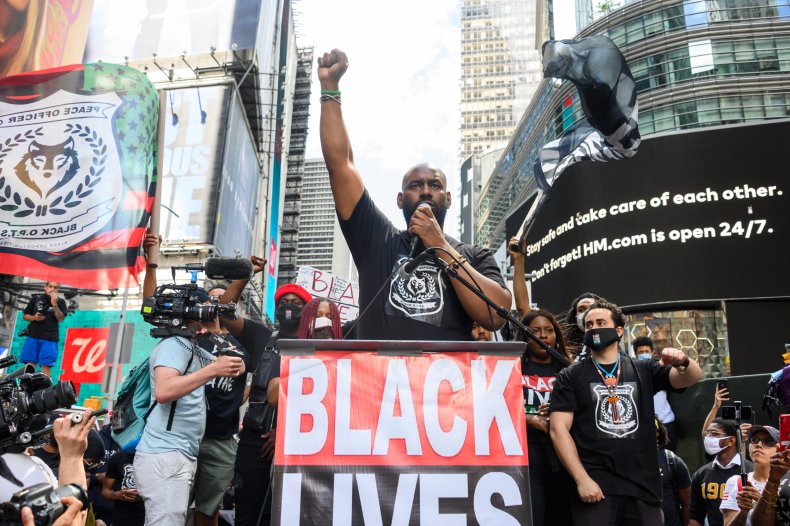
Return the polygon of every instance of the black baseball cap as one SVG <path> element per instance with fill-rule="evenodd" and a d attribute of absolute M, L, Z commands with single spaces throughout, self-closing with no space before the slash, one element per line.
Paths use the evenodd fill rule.
<path fill-rule="evenodd" d="M 770 426 L 758 425 L 752 425 L 749 429 L 747 433 L 747 439 L 751 439 L 754 434 L 761 431 L 767 433 L 775 442 L 779 443 L 779 431 L 775 428 Z"/>

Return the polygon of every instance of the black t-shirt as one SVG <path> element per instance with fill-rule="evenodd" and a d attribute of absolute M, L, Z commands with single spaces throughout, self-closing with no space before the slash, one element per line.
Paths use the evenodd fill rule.
<path fill-rule="evenodd" d="M 112 520 L 112 515 L 114 507 L 114 501 L 108 501 L 101 496 L 102 482 L 94 476 L 90 476 L 89 481 L 88 495 L 93 507 L 94 513 L 97 518 L 108 521 Z M 104 451 L 103 464 L 91 471 L 93 474 L 106 473 L 109 461 L 112 456 L 119 448 L 118 444 L 112 439 L 110 424 L 106 424 L 100 429 L 98 433 L 104 445 Z"/>
<path fill-rule="evenodd" d="M 32 315 L 39 314 L 43 314 L 46 318 L 41 321 L 31 321 L 28 327 L 29 336 L 35 338 L 44 340 L 55 341 L 59 341 L 58 326 L 58 321 L 55 316 L 50 297 L 44 294 L 33 297 L 25 309 L 24 314 Z M 67 312 L 67 304 L 63 298 L 58 298 L 57 302 L 59 310 L 65 315 Z"/>
<path fill-rule="evenodd" d="M 522 383 L 525 407 L 525 414 L 530 415 L 538 414 L 539 406 L 550 401 L 551 394 L 557 375 L 557 367 L 552 364 L 538 364 L 522 358 Z M 535 428 L 527 425 L 527 434 L 528 444 L 543 443 L 550 443 L 549 435 Z"/>
<path fill-rule="evenodd" d="M 250 389 L 249 405 L 243 419 L 242 430 L 239 435 L 241 444 L 254 445 L 260 446 L 264 443 L 260 436 L 276 424 L 276 410 L 267 403 L 267 390 L 268 382 L 272 375 L 275 360 L 279 357 L 276 351 L 277 334 L 272 332 L 262 324 L 250 320 L 246 320 L 239 340 L 245 347 L 253 349 L 254 367 Z"/>
<path fill-rule="evenodd" d="M 123 450 L 119 450 L 111 457 L 107 467 L 106 477 L 115 480 L 113 491 L 119 491 L 123 488 L 132 489 L 137 489 L 133 466 L 134 454 Z M 145 521 L 145 508 L 142 500 L 135 502 L 129 502 L 121 500 L 115 500 L 112 521 L 113 526 L 142 526 Z"/>
<path fill-rule="evenodd" d="M 724 494 L 727 480 L 733 476 L 740 473 L 740 465 L 732 465 L 724 469 L 714 462 L 710 462 L 697 470 L 691 479 L 690 504 L 689 518 L 704 524 L 706 517 L 709 526 L 723 526 L 723 518 L 719 508 Z M 753 466 L 751 462 L 745 461 L 745 472 L 753 472 Z"/>
<path fill-rule="evenodd" d="M 376 206 L 365 190 L 348 221 L 340 220 L 340 226 L 359 271 L 360 299 L 360 313 L 366 313 L 360 318 L 358 335 L 359 339 L 382 340 L 471 340 L 472 320 L 463 308 L 446 273 L 430 259 L 418 265 L 410 277 L 402 277 L 397 274 L 385 285 L 391 273 L 407 259 L 410 249 L 411 235 L 396 228 Z M 478 246 L 469 246 L 446 236 L 447 241 L 479 272 L 504 287 L 503 278 L 491 252 Z M 381 287 L 383 292 L 376 296 Z"/>
<path fill-rule="evenodd" d="M 239 409 L 242 403 L 246 382 L 246 374 L 234 378 L 224 377 L 215 378 L 204 385 L 207 407 L 205 438 L 226 439 L 231 437 L 239 431 Z M 216 335 L 206 338 L 201 338 L 196 341 L 199 346 L 214 356 L 219 356 L 222 349 L 232 345 L 242 352 L 246 370 L 251 372 L 253 365 L 250 355 L 237 339 L 228 334 L 220 337 Z"/>
<path fill-rule="evenodd" d="M 683 460 L 672 452 L 663 448 L 659 448 L 657 454 L 662 486 L 662 507 L 664 515 L 664 522 L 665 526 L 681 526 L 680 503 L 675 491 L 689 488 L 691 482 L 688 468 Z"/>
<path fill-rule="evenodd" d="M 39 458 L 52 470 L 53 474 L 57 477 L 59 472 L 59 467 L 60 461 L 59 452 L 51 453 L 44 450 L 43 447 L 33 449 L 33 455 Z"/>
<path fill-rule="evenodd" d="M 655 437 L 653 395 L 660 390 L 675 390 L 669 382 L 670 366 L 659 366 L 657 362 L 636 361 L 621 355 L 621 376 L 616 393 L 619 398 L 617 408 L 621 417 L 621 423 L 614 423 L 608 401 L 609 394 L 596 370 L 596 364 L 590 359 L 575 363 L 559 373 L 552 394 L 550 412 L 574 412 L 571 432 L 582 464 L 591 478 L 598 484 L 605 495 L 634 497 L 650 505 L 659 506 L 661 502 L 661 485 L 656 453 L 657 446 Z M 614 364 L 602 364 L 607 370 Z"/>

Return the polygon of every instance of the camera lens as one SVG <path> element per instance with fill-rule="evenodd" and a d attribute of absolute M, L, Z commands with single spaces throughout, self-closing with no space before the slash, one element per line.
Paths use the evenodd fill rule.
<path fill-rule="evenodd" d="M 28 406 L 32 414 L 41 414 L 62 407 L 68 407 L 75 403 L 77 399 L 73 385 L 71 381 L 59 382 L 53 386 L 35 391 L 29 395 L 28 402 Z"/>
<path fill-rule="evenodd" d="M 204 321 L 213 321 L 217 315 L 217 305 L 196 304 L 185 309 L 186 311 L 186 318 L 191 320 Z"/>
<path fill-rule="evenodd" d="M 235 310 L 236 312 L 236 305 L 232 303 L 228 304 L 222 304 L 216 305 L 217 311 L 217 316 L 228 319 L 236 319 Z"/>
<path fill-rule="evenodd" d="M 78 484 L 72 483 L 54 489 L 50 495 L 51 502 L 60 502 L 61 499 L 67 497 L 76 497 L 83 505 L 83 509 L 88 509 L 88 496 L 85 489 Z"/>

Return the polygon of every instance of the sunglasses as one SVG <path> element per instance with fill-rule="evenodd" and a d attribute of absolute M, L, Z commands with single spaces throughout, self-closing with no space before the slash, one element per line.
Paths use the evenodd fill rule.
<path fill-rule="evenodd" d="M 83 458 L 83 462 L 86 468 L 89 469 L 95 469 L 100 467 L 105 464 L 103 459 L 96 461 L 91 461 L 87 459 Z"/>
<path fill-rule="evenodd" d="M 777 442 L 773 439 L 769 437 L 767 438 L 763 438 L 753 437 L 748 440 L 748 442 L 753 445 L 761 444 L 765 447 L 772 447 L 776 446 Z"/>

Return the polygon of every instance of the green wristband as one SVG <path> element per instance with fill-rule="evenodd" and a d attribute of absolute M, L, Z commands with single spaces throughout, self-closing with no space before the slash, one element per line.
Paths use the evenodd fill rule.
<path fill-rule="evenodd" d="M 320 93 L 321 95 L 325 95 L 340 96 L 341 94 L 342 93 L 338 90 L 321 90 Z"/>

